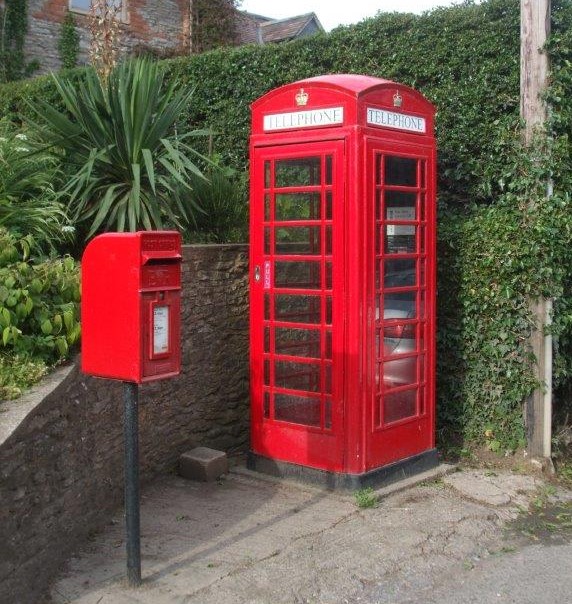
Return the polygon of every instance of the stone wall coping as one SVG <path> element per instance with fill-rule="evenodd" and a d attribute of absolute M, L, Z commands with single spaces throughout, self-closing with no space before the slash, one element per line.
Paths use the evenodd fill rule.
<path fill-rule="evenodd" d="M 18 398 L 13 400 L 2 401 L 0 408 L 0 446 L 2 446 L 17 430 L 27 417 L 39 404 L 62 384 L 74 370 L 76 364 L 73 361 L 67 364 L 59 367 L 45 376 L 28 391 Z"/>
<path fill-rule="evenodd" d="M 245 243 L 217 244 L 217 243 L 202 243 L 198 244 L 185 244 L 182 246 L 183 256 L 186 258 L 192 256 L 194 250 L 200 250 L 204 253 L 217 252 L 222 252 L 236 250 L 237 252 L 242 251 L 247 252 L 249 248 L 249 244 Z"/>

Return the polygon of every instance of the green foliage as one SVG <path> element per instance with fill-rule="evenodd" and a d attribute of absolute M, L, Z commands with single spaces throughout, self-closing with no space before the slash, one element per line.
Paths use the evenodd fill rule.
<path fill-rule="evenodd" d="M 195 0 L 191 3 L 192 11 L 192 35 L 191 48 L 192 52 L 204 52 L 222 46 L 234 45 L 236 35 L 235 27 L 236 21 L 236 7 L 240 3 L 236 0 Z"/>
<path fill-rule="evenodd" d="M 558 464 L 557 473 L 558 476 L 563 483 L 568 486 L 568 488 L 572 487 L 572 463 L 571 461 L 565 462 Z"/>
<path fill-rule="evenodd" d="M 491 449 L 512 448 L 523 444 L 522 402 L 536 385 L 533 372 L 534 361 L 528 338 L 535 326 L 530 302 L 542 297 L 556 299 L 553 329 L 559 347 L 555 351 L 555 385 L 570 383 L 572 365 L 568 354 L 572 332 L 570 285 L 572 258 L 572 201 L 568 192 L 562 189 L 562 183 L 568 181 L 571 165 L 568 151 L 557 139 L 548 146 L 540 136 L 530 152 L 522 148 L 517 136 L 508 134 L 502 146 L 505 155 L 490 175 L 499 190 L 495 204 L 467 208 L 441 207 L 439 223 L 439 289 L 447 294 L 439 300 L 438 386 L 440 405 L 441 424 L 469 438 L 483 440 L 486 435 Z M 546 198 L 546 187 L 550 176 L 556 188 L 552 197 Z"/>
<path fill-rule="evenodd" d="M 190 203 L 198 207 L 200 211 L 193 212 L 191 219 L 182 224 L 185 228 L 185 239 L 190 242 L 217 243 L 244 242 L 248 240 L 248 195 L 245 178 L 241 178 L 231 170 L 226 170 L 216 165 L 205 172 L 206 179 L 195 176 L 191 177 L 190 188 L 182 194 L 183 204 Z"/>
<path fill-rule="evenodd" d="M 80 37 L 76 29 L 74 16 L 71 11 L 67 11 L 61 26 L 60 37 L 58 41 L 58 53 L 61 64 L 64 69 L 70 69 L 76 67 L 78 59 L 80 47 L 79 48 Z"/>
<path fill-rule="evenodd" d="M 0 10 L 0 83 L 16 80 L 30 75 L 38 67 L 37 63 L 26 64 L 24 53 L 25 36 L 27 31 L 28 0 L 6 0 Z"/>
<path fill-rule="evenodd" d="M 533 156 L 520 146 L 519 99 L 519 0 L 484 0 L 481 4 L 467 0 L 459 5 L 436 10 L 421 16 L 393 13 L 366 20 L 355 26 L 339 28 L 329 34 L 285 44 L 224 49 L 164 62 L 165 78 L 183 91 L 194 89 L 193 102 L 180 107 L 181 129 L 202 128 L 213 130 L 222 162 L 242 173 L 248 166 L 247 148 L 250 125 L 249 104 L 272 88 L 288 82 L 325 73 L 362 73 L 399 81 L 417 88 L 437 105 L 439 205 L 438 402 L 440 429 L 483 441 L 496 449 L 516 447 L 523 440 L 522 402 L 535 385 L 528 336 L 533 326 L 528 300 L 541 296 L 555 297 L 554 316 L 556 384 L 561 397 L 572 399 L 572 222 L 570 192 L 572 188 L 572 1 L 552 0 L 553 34 L 548 48 L 553 66 L 550 91 L 552 144 L 538 143 Z M 53 81 L 40 77 L 32 82 L 0 87 L 0 112 L 25 121 L 33 114 L 31 108 L 41 99 L 64 112 Z M 551 178 L 555 193 L 550 201 L 545 201 L 545 184 Z M 199 149 L 208 155 L 208 141 Z M 79 71 L 69 75 L 77 80 L 82 78 Z"/>
<path fill-rule="evenodd" d="M 4 8 L 0 8 L 0 82 L 4 82 L 14 80 L 23 76 L 24 66 L 24 40 L 27 27 L 27 0 L 6 0 L 4 4 Z"/>
<path fill-rule="evenodd" d="M 47 373 L 48 368 L 45 362 L 20 355 L 10 355 L 0 352 L 0 401 L 4 400 L 15 399 L 37 382 Z"/>
<path fill-rule="evenodd" d="M 175 92 L 173 84 L 165 87 L 163 72 L 157 63 L 146 59 L 137 59 L 118 64 L 104 83 L 92 68 L 85 71 L 85 79 L 78 83 L 61 76 L 54 76 L 54 82 L 68 113 L 59 110 L 46 102 L 39 102 L 39 112 L 46 123 L 45 127 L 38 127 L 39 134 L 51 148 L 64 150 L 66 164 L 72 175 L 63 192 L 69 196 L 70 215 L 79 227 L 85 227 L 88 237 L 103 229 L 116 231 L 162 228 L 165 221 L 177 225 L 184 214 L 192 211 L 192 204 L 182 205 L 179 192 L 188 187 L 189 174 L 200 175 L 200 171 L 189 157 L 197 154 L 189 144 L 191 138 L 202 133 L 176 130 L 180 115 L 191 102 L 192 91 L 188 89 Z"/>
<path fill-rule="evenodd" d="M 5 230 L 0 229 L 0 323 L 0 351 L 11 356 L 20 355 L 51 364 L 68 357 L 70 350 L 78 341 L 80 336 L 79 313 L 79 270 L 73 259 L 69 257 L 32 262 L 28 259 L 33 242 L 31 237 L 18 241 Z"/>
<path fill-rule="evenodd" d="M 378 503 L 378 500 L 374 490 L 370 487 L 366 487 L 359 490 L 354 493 L 354 498 L 357 506 L 363 509 L 376 507 Z"/>
<path fill-rule="evenodd" d="M 17 130 L 6 122 L 0 121 L 0 227 L 4 227 L 17 238 L 32 235 L 36 244 L 42 249 L 47 250 L 53 249 L 55 245 L 69 239 L 70 232 L 63 206 L 57 200 L 56 188 L 59 178 L 59 163 L 56 158 L 48 154 L 34 151 L 34 142 L 29 133 Z"/>
<path fill-rule="evenodd" d="M 531 369 L 533 360 L 527 343 L 533 323 L 527 302 L 531 284 L 520 284 L 523 265 L 533 261 L 534 250 L 519 247 L 523 240 L 522 231 L 527 221 L 517 210 L 508 206 L 475 206 L 468 212 L 442 212 L 439 221 L 440 291 L 447 294 L 439 298 L 438 363 L 438 380 L 439 400 L 447 403 L 439 406 L 441 426 L 447 426 L 472 439 L 483 440 L 487 431 L 491 431 L 495 441 L 515 448 L 523 438 L 521 403 L 534 386 Z"/>
<path fill-rule="evenodd" d="M 283 44 L 222 49 L 163 62 L 166 79 L 182 90 L 195 90 L 192 101 L 181 113 L 188 127 L 208 128 L 217 133 L 215 142 L 224 163 L 242 171 L 248 166 L 247 147 L 250 124 L 250 103 L 276 86 L 302 78 L 328 73 L 362 73 L 397 80 L 417 88 L 438 106 L 437 131 L 439 142 L 440 190 L 452 198 L 490 200 L 479 187 L 483 168 L 499 160 L 492 155 L 499 124 L 513 124 L 519 108 L 519 0 L 489 0 L 479 5 L 470 2 L 450 8 L 439 9 L 422 16 L 393 13 L 366 20 L 354 26 L 338 28 L 331 33 Z M 40 98 L 63 111 L 64 106 L 50 78 L 37 78 L 26 86 L 0 87 L 0 112 L 26 119 L 35 114 L 22 98 L 30 99 L 34 106 Z"/>
<path fill-rule="evenodd" d="M 518 0 L 494 0 L 483 4 L 441 9 L 420 17 L 406 14 L 386 14 L 351 27 L 339 28 L 331 33 L 285 44 L 245 47 L 234 50 L 219 50 L 194 57 L 173 59 L 167 64 L 172 77 L 183 86 L 197 86 L 193 104 L 187 112 L 192 123 L 207 124 L 218 134 L 217 143 L 225 162 L 236 168 L 247 167 L 247 144 L 250 125 L 249 105 L 257 98 L 276 86 L 302 78 L 328 73 L 360 73 L 397 80 L 418 88 L 438 106 L 437 129 L 439 140 L 441 189 L 460 199 L 483 197 L 478 187 L 481 166 L 490 162 L 496 119 L 507 120 L 519 114 L 519 41 Z"/>

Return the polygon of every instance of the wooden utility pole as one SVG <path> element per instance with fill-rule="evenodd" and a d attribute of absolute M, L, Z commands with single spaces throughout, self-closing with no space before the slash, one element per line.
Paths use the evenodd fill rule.
<path fill-rule="evenodd" d="M 547 108 L 542 96 L 547 86 L 549 67 L 548 57 L 544 49 L 545 44 L 550 33 L 551 0 L 521 0 L 521 78 L 521 116 L 525 123 L 523 137 L 526 145 L 530 145 L 533 141 L 535 133 L 541 132 L 547 119 Z M 544 389 L 537 389 L 528 400 L 526 406 L 527 449 L 530 456 L 550 458 L 551 454 L 552 372 L 552 338 L 544 334 L 545 325 L 550 321 L 551 307 L 551 300 L 540 299 L 531 303 L 536 317 L 536 329 L 532 336 L 531 343 L 536 359 L 536 378 L 545 385 Z M 547 196 L 551 195 L 551 183 L 547 183 Z"/>
<path fill-rule="evenodd" d="M 525 142 L 530 144 L 535 128 L 542 127 L 547 117 L 546 105 L 541 96 L 546 88 L 549 70 L 548 56 L 543 49 L 550 32 L 550 18 L 551 0 L 521 0 L 521 68 L 520 72 L 521 92 L 521 115 L 525 123 Z"/>
<path fill-rule="evenodd" d="M 190 19 L 189 40 L 189 44 L 190 54 L 193 54 L 195 51 L 195 40 L 196 36 L 195 25 L 195 5 L 194 0 L 189 0 L 189 7 L 190 13 L 189 17 Z"/>

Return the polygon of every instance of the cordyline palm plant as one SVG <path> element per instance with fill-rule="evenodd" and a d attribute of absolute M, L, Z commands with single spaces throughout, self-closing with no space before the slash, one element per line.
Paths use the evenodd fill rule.
<path fill-rule="evenodd" d="M 216 157 L 212 157 L 213 165 L 206 170 L 208 180 L 193 175 L 191 179 L 192 191 L 183 191 L 181 195 L 183 203 L 194 203 L 200 207 L 203 212 L 197 212 L 188 220 L 184 222 L 187 238 L 192 241 L 224 243 L 233 242 L 243 242 L 247 240 L 248 208 L 248 196 L 245 178 L 231 170 L 220 167 Z"/>
<path fill-rule="evenodd" d="M 201 176 L 200 170 L 190 157 L 203 157 L 188 144 L 191 138 L 206 133 L 200 130 L 177 135 L 176 129 L 177 121 L 190 101 L 192 91 L 175 91 L 174 85 L 165 86 L 163 74 L 156 62 L 149 59 L 131 59 L 116 66 L 105 80 L 99 78 L 95 70 L 88 68 L 84 81 L 76 84 L 58 75 L 53 76 L 67 112 L 60 112 L 44 102 L 37 110 L 46 124 L 38 127 L 48 144 L 63 151 L 71 176 L 63 194 L 68 196 L 70 217 L 79 225 L 86 227 L 88 238 L 100 230 L 129 230 L 163 228 L 165 221 L 175 226 L 197 208 L 193 204 L 182 206 L 179 192 L 188 188 L 190 175 Z"/>

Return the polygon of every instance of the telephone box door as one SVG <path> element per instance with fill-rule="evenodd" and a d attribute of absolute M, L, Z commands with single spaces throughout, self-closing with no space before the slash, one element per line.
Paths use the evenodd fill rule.
<path fill-rule="evenodd" d="M 344 201 L 343 183 L 344 141 L 291 144 L 254 148 L 251 217 L 251 371 L 252 452 L 274 459 L 336 471 L 343 468 L 343 389 L 342 370 L 344 243 L 343 223 Z"/>
<path fill-rule="evenodd" d="M 434 222 L 435 216 L 434 191 L 434 150 L 428 147 L 390 143 L 371 140 L 367 144 L 368 203 L 370 235 L 369 306 L 367 332 L 371 376 L 366 415 L 367 464 L 369 470 L 434 448 L 434 364 L 435 302 Z"/>

